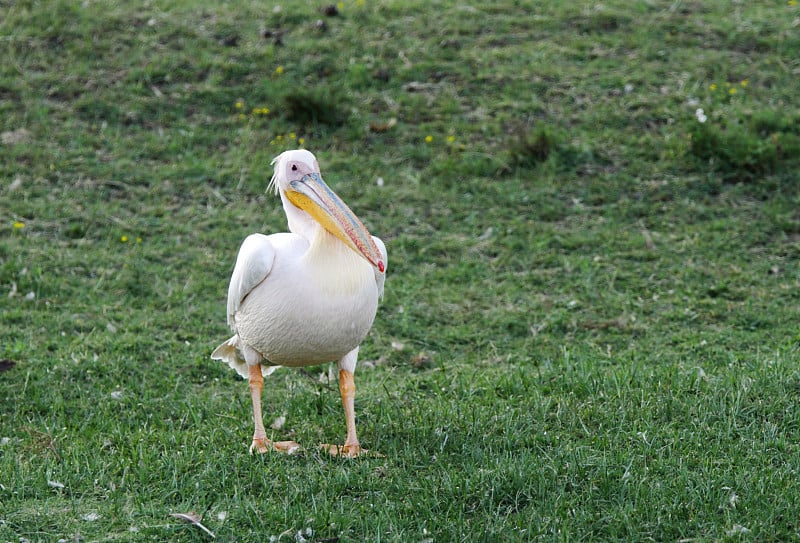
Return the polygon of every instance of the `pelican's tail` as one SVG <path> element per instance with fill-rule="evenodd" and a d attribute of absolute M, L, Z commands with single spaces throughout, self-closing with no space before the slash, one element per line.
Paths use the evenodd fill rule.
<path fill-rule="evenodd" d="M 248 366 L 240 346 L 238 334 L 219 345 L 211 354 L 211 358 L 215 360 L 221 360 L 225 362 L 240 375 L 244 378 L 249 378 Z M 279 366 L 273 366 L 262 364 L 262 374 L 266 376 L 272 373 Z"/>

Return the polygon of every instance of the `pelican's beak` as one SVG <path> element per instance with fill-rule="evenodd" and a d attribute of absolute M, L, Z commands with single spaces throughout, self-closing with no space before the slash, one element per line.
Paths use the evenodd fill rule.
<path fill-rule="evenodd" d="M 285 195 L 292 204 L 308 213 L 326 230 L 335 236 L 357 253 L 361 255 L 381 273 L 385 272 L 385 264 L 381 255 L 369 232 L 360 220 L 331 188 L 325 183 L 320 174 L 316 173 L 304 175 L 301 179 L 289 182 Z"/>

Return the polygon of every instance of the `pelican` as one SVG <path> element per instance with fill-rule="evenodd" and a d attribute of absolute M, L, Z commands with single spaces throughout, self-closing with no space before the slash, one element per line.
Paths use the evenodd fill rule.
<path fill-rule="evenodd" d="M 354 376 L 360 344 L 372 326 L 384 285 L 388 254 L 383 242 L 370 234 L 360 220 L 323 180 L 316 157 L 306 149 L 283 152 L 272 161 L 274 172 L 268 189 L 279 193 L 288 221 L 289 233 L 250 234 L 241 245 L 229 285 L 227 301 L 227 321 L 234 335 L 216 348 L 210 357 L 226 362 L 243 377 L 248 379 L 253 408 L 254 431 L 250 453 L 275 450 L 291 453 L 301 447 L 294 441 L 271 441 L 267 438 L 261 414 L 261 395 L 264 377 L 280 366 L 299 367 L 338 361 L 340 393 L 345 414 L 346 438 L 343 445 L 320 445 L 332 454 L 353 457 L 366 453 L 360 446 L 356 430 L 354 404 L 355 389 Z"/>

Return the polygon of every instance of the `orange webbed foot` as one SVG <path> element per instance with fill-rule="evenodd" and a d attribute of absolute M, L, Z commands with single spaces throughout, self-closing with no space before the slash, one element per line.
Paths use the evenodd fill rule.
<path fill-rule="evenodd" d="M 320 444 L 319 449 L 326 452 L 334 457 L 355 458 L 363 456 L 376 457 L 384 457 L 379 453 L 361 448 L 359 444 L 349 445 Z"/>
<path fill-rule="evenodd" d="M 294 454 L 302 450 L 301 446 L 296 442 L 292 441 L 278 441 L 274 442 L 264 438 L 254 438 L 250 448 L 250 453 L 256 452 L 263 454 L 274 450 L 289 455 Z"/>

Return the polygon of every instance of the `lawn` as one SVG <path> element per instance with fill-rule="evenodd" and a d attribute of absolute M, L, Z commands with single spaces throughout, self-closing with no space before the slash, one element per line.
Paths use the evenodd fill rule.
<path fill-rule="evenodd" d="M 173 515 L 194 512 L 218 541 L 346 542 L 555 541 L 783 541 L 800 539 L 800 38 L 800 5 L 794 0 L 744 2 L 621 1 L 586 3 L 511 1 L 488 3 L 348 0 L 340 3 L 168 2 L 0 1 L 0 541 L 209 541 L 213 536 Z M 274 155 L 300 146 L 317 154 L 325 179 L 389 248 L 386 292 L 356 372 L 356 420 L 363 446 L 383 454 L 350 460 L 328 457 L 315 444 L 343 441 L 346 427 L 331 367 L 280 370 L 266 380 L 263 406 L 268 434 L 305 445 L 302 455 L 248 455 L 253 428 L 248 384 L 209 353 L 230 334 L 224 318 L 227 284 L 240 242 L 250 233 L 287 230 L 279 199 L 266 191 Z"/>

